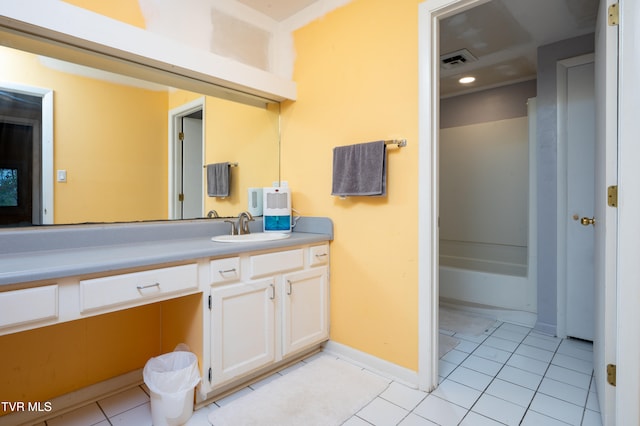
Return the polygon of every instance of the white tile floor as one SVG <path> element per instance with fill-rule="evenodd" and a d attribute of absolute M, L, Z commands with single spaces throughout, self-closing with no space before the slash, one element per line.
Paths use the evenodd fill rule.
<path fill-rule="evenodd" d="M 381 426 L 456 425 L 473 426 L 496 425 L 601 425 L 593 375 L 591 343 L 553 338 L 524 327 L 507 323 L 499 323 L 482 336 L 454 335 L 461 343 L 440 359 L 440 387 L 430 394 L 416 390 L 395 382 L 346 422 L 342 426 Z M 147 389 L 143 386 L 131 389 L 68 414 L 47 421 L 40 426 L 128 425 L 137 426 L 151 425 L 150 403 Z M 187 426 L 209 426 L 208 413 L 213 410 L 304 364 L 300 363 L 195 412 Z"/>

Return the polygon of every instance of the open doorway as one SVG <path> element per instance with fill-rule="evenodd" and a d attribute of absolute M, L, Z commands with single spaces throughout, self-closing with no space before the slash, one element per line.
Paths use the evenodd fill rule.
<path fill-rule="evenodd" d="M 618 163 L 618 79 L 617 66 L 623 46 L 618 44 L 618 27 L 607 18 L 614 2 L 593 0 L 591 7 L 597 9 L 596 36 L 588 34 L 547 44 L 537 50 L 538 65 L 536 136 L 537 187 L 538 237 L 538 285 L 547 287 L 538 290 L 538 307 L 536 329 L 550 335 L 557 334 L 558 309 L 557 302 L 559 283 L 563 278 L 558 272 L 559 233 L 556 221 L 561 213 L 559 207 L 559 174 L 566 173 L 557 157 L 558 131 L 558 103 L 557 77 L 560 61 L 594 52 L 595 43 L 596 130 L 599 136 L 596 140 L 595 179 L 595 217 L 603 226 L 595 227 L 597 240 L 601 240 L 593 259 L 596 279 L 596 338 L 593 350 L 595 381 L 604 425 L 611 423 L 615 417 L 621 389 L 607 385 L 605 366 L 620 357 L 620 341 L 616 342 L 616 317 L 621 302 L 610 291 L 619 281 L 616 276 L 617 210 L 606 207 L 608 190 L 617 183 Z M 439 233 L 440 195 L 439 190 L 440 112 L 440 24 L 442 20 L 488 2 L 481 0 L 442 0 L 421 5 L 420 38 L 420 132 L 421 146 L 430 147 L 420 151 L 420 224 L 419 248 L 420 344 L 419 371 L 420 385 L 425 389 L 434 389 L 438 383 L 438 303 L 440 294 L 439 277 Z M 535 2 L 535 8 L 527 16 L 538 16 L 540 28 L 544 28 L 557 17 L 547 9 L 549 2 Z M 550 3 L 569 6 L 575 11 L 579 1 Z"/>
<path fill-rule="evenodd" d="M 545 98 L 551 91 L 546 89 L 556 83 L 554 55 L 569 57 L 579 53 L 593 52 L 597 0 L 524 3 L 512 0 L 492 0 L 439 19 L 440 80 L 439 95 L 439 284 L 440 302 L 468 311 L 482 313 L 499 320 L 532 327 L 538 324 L 538 294 L 545 295 L 540 323 L 546 327 L 543 331 L 555 334 L 557 323 L 554 302 L 556 285 L 537 288 L 537 226 L 546 226 L 537 222 L 537 211 L 558 207 L 563 199 L 554 200 L 552 191 L 543 192 L 540 207 L 535 196 L 538 175 L 545 190 L 561 181 L 566 171 L 560 160 L 547 152 L 555 147 L 562 119 L 549 120 L 548 115 L 558 109 L 556 96 L 550 101 Z M 535 100 L 539 87 L 543 96 L 544 113 L 538 121 L 536 108 L 528 108 L 527 104 Z M 595 116 L 591 110 L 591 116 L 581 121 L 593 125 Z M 534 160 L 538 149 L 542 157 L 540 166 Z M 540 142 L 534 135 L 540 125 L 542 130 Z M 543 257 L 547 265 L 562 263 Z M 558 287 L 565 278 L 560 273 L 557 277 Z M 552 235 L 547 225 L 542 234 Z M 559 18 L 556 22 L 549 22 L 548 16 Z M 558 163 L 557 170 L 547 165 Z"/>
<path fill-rule="evenodd" d="M 3 83 L 0 89 L 0 226 L 28 226 L 53 223 L 53 94 L 51 90 L 9 83 Z"/>
<path fill-rule="evenodd" d="M 169 116 L 169 219 L 187 219 L 200 218 L 204 216 L 204 115 L 205 102 L 203 97 L 171 110 Z"/>
<path fill-rule="evenodd" d="M 428 330 L 421 336 L 420 347 L 428 352 L 437 346 L 438 301 L 449 289 L 443 291 L 440 237 L 447 232 L 451 234 L 471 228 L 470 221 L 455 220 L 447 225 L 446 220 L 469 213 L 477 221 L 474 209 L 462 206 L 449 207 L 450 216 L 443 218 L 443 185 L 442 168 L 447 162 L 442 163 L 444 130 L 439 125 L 448 120 L 441 99 L 443 91 L 451 91 L 462 73 L 442 71 L 448 65 L 462 63 L 466 69 L 479 72 L 475 84 L 446 95 L 446 102 L 452 104 L 455 97 L 468 100 L 484 90 L 499 107 L 508 107 L 500 113 L 512 113 L 513 109 L 496 94 L 504 86 L 521 87 L 539 75 L 536 67 L 540 46 L 552 45 L 568 39 L 593 37 L 598 1 L 570 2 L 526 2 L 502 0 L 485 1 L 481 0 L 445 0 L 424 5 L 420 39 L 429 43 L 421 47 L 421 145 L 431 149 L 421 151 L 420 182 L 430 189 L 421 192 L 421 237 L 420 288 L 421 300 L 428 303 L 421 306 L 420 325 Z M 546 253 L 548 264 L 553 264 L 551 285 L 543 290 L 550 299 L 545 301 L 542 314 L 544 331 L 555 330 L 557 308 L 556 302 L 555 234 L 552 229 L 541 235 L 536 229 L 535 214 L 541 210 L 535 199 L 523 193 L 533 191 L 538 194 L 546 189 L 535 188 L 535 184 L 553 185 L 552 195 L 556 193 L 556 159 L 542 168 L 534 166 L 530 177 L 527 171 L 531 159 L 529 146 L 527 141 L 519 152 L 524 172 L 520 204 L 520 223 L 516 229 L 525 237 L 513 244 L 500 244 L 493 252 L 503 252 L 504 245 L 515 247 L 519 252 L 507 256 L 509 261 L 498 260 L 499 266 L 520 269 L 522 273 L 501 274 L 522 277 L 521 284 L 505 283 L 505 291 L 487 299 L 501 301 L 520 286 L 518 305 L 511 311 L 528 314 L 516 321 L 540 325 L 540 310 L 535 308 L 540 299 L 540 290 L 532 289 L 531 283 L 536 283 L 535 256 L 541 252 L 535 251 L 535 235 L 553 238 L 553 253 Z M 427 389 L 437 385 L 437 375 L 427 370 L 437 370 L 437 352 L 420 358 L 421 377 Z M 526 123 L 530 114 L 535 116 L 536 108 L 527 108 L 527 100 L 538 94 L 534 91 L 521 98 L 520 115 Z M 447 38 L 443 33 L 454 28 L 458 31 L 452 38 L 463 45 L 452 43 L 445 52 L 441 42 Z M 494 195 L 489 184 L 479 202 L 490 203 Z M 536 132 L 537 126 L 531 128 L 525 124 L 520 131 L 526 141 L 530 132 Z M 566 56 L 573 56 L 593 51 L 593 40 L 588 50 L 580 52 L 581 46 Z M 469 237 L 470 247 L 462 247 L 468 251 L 477 251 L 478 242 Z M 463 111 L 471 102 L 460 101 L 453 110 Z M 556 209 L 557 199 L 544 205 L 545 215 L 550 207 Z M 476 167 L 474 155 L 469 155 L 467 167 Z M 499 158 L 505 153 L 503 148 L 497 148 L 493 156 Z M 552 60 L 555 74 L 555 51 L 544 59 Z M 487 265 L 482 258 L 475 265 L 476 270 Z M 548 148 L 541 148 L 545 156 L 555 144 L 550 142 Z M 477 197 L 477 191 L 468 190 L 467 197 Z M 447 243 L 458 244 L 462 238 L 452 238 Z M 480 296 L 487 296 L 486 290 L 475 288 Z M 513 220 L 506 214 L 499 225 Z M 554 13 L 557 7 L 565 8 L 564 14 Z M 507 232 L 505 238 L 514 238 L 514 232 Z M 502 159 L 511 163 L 518 163 L 513 159 Z M 496 137 L 489 135 L 489 141 L 495 141 Z M 577 44 L 571 41 L 569 50 Z M 464 253 L 464 261 L 471 257 Z M 462 123 L 476 126 L 480 123 Z M 508 58 L 515 53 L 518 58 Z M 486 108 L 480 114 L 490 112 Z M 539 116 L 532 121 L 540 122 Z M 554 129 L 549 140 L 556 134 Z M 508 116 L 500 119 L 513 119 Z"/>

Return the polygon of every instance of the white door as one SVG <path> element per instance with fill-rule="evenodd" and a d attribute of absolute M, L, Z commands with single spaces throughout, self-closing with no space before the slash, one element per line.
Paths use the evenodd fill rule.
<path fill-rule="evenodd" d="M 619 190 L 617 258 L 617 335 L 616 345 L 617 381 L 615 405 L 616 409 L 616 425 L 640 425 L 640 419 L 640 340 L 638 336 L 640 324 L 640 312 L 638 308 L 640 297 L 638 249 L 640 238 L 640 176 L 640 144 L 637 139 L 640 134 L 640 86 L 637 81 L 637 77 L 640 73 L 640 59 L 637 54 L 640 37 L 640 1 L 624 1 L 617 2 L 620 9 L 618 58 L 619 62 L 619 99 L 618 168 Z"/>
<path fill-rule="evenodd" d="M 607 25 L 607 7 L 615 0 L 601 1 L 596 28 L 595 68 L 596 108 L 596 133 L 595 216 L 597 223 L 595 229 L 595 262 L 596 303 L 595 307 L 596 323 L 594 342 L 594 367 L 596 387 L 603 425 L 615 424 L 615 406 L 616 388 L 608 384 L 606 378 L 606 364 L 616 364 L 617 294 L 616 284 L 617 274 L 617 207 L 608 206 L 607 187 L 617 185 L 618 173 L 618 27 Z"/>
<path fill-rule="evenodd" d="M 594 64 L 590 57 L 585 64 L 579 59 L 563 68 L 566 73 L 564 116 L 566 123 L 566 180 L 567 184 L 566 201 L 567 205 L 565 218 L 566 222 L 566 318 L 565 335 L 593 341 L 595 325 L 594 307 L 595 303 L 594 258 L 594 222 L 595 118 Z"/>
<path fill-rule="evenodd" d="M 184 136 L 182 142 L 182 191 L 183 197 L 181 219 L 199 218 L 204 216 L 203 208 L 204 193 L 203 182 L 203 144 L 202 119 L 182 117 L 182 132 Z"/>
<path fill-rule="evenodd" d="M 204 206 L 204 121 L 200 118 L 205 116 L 205 98 L 203 97 L 173 109 L 169 111 L 168 166 L 168 219 L 179 219 L 203 217 Z M 181 140 L 180 134 L 184 134 L 185 141 Z"/>

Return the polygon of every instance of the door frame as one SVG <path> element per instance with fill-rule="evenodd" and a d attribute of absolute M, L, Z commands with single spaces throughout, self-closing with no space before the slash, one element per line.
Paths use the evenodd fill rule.
<path fill-rule="evenodd" d="M 439 214 L 439 61 L 440 51 L 439 20 L 487 2 L 490 0 L 428 0 L 419 4 L 418 41 L 418 68 L 419 72 L 418 109 L 419 121 L 418 136 L 420 149 L 418 155 L 418 180 L 419 192 L 418 207 L 419 213 L 418 226 L 418 385 L 421 390 L 431 391 L 438 386 L 438 357 L 439 251 L 439 232 L 438 228 Z"/>
<path fill-rule="evenodd" d="M 47 225 L 54 224 L 54 154 L 53 97 L 54 93 L 52 89 L 31 86 L 10 82 L 0 82 L 0 88 L 19 93 L 42 98 L 41 112 L 42 114 L 41 129 L 40 166 L 40 187 L 38 193 L 34 192 L 34 197 L 39 197 L 39 211 L 33 213 L 33 223 Z"/>
<path fill-rule="evenodd" d="M 558 61 L 557 66 L 557 155 L 557 269 L 556 281 L 557 285 L 557 332 L 557 336 L 562 338 L 566 337 L 567 310 L 567 269 L 566 264 L 568 260 L 567 251 L 567 228 L 568 207 L 567 202 L 568 184 L 566 171 L 568 167 L 568 146 L 566 122 L 567 103 L 566 94 L 568 82 L 567 73 L 569 68 L 590 63 L 595 63 L 595 54 L 590 53 Z"/>
<path fill-rule="evenodd" d="M 205 101 L 205 97 L 201 97 L 170 110 L 168 116 L 168 210 L 168 219 L 180 219 L 178 215 L 180 211 L 180 201 L 178 200 L 179 186 L 179 177 L 178 173 L 182 168 L 180 150 L 180 141 L 178 137 L 180 126 L 181 118 L 201 110 L 203 115 L 202 126 L 202 158 L 205 158 Z M 204 214 L 204 194 L 203 197 L 203 208 L 202 210 Z M 202 174 L 204 180 L 204 167 Z"/>

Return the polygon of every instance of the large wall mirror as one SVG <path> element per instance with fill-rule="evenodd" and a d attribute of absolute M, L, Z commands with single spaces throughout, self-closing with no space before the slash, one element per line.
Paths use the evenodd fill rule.
<path fill-rule="evenodd" d="M 45 223 L 64 224 L 145 221 L 204 217 L 213 209 L 221 216 L 234 216 L 247 208 L 247 188 L 269 186 L 279 180 L 279 104 L 259 101 L 248 103 L 234 101 L 232 91 L 221 97 L 196 92 L 188 81 L 168 87 L 155 81 L 145 81 L 0 45 L 0 197 L 0 227 L 11 227 Z M 211 197 L 207 195 L 206 164 L 232 162 L 229 197 Z M 37 136 L 43 134 L 43 127 L 52 126 L 52 143 L 50 147 Z M 41 93 L 53 93 L 48 111 Z M 179 134 L 193 131 L 186 140 L 180 140 Z M 54 46 L 46 51 L 54 55 L 60 48 Z"/>

